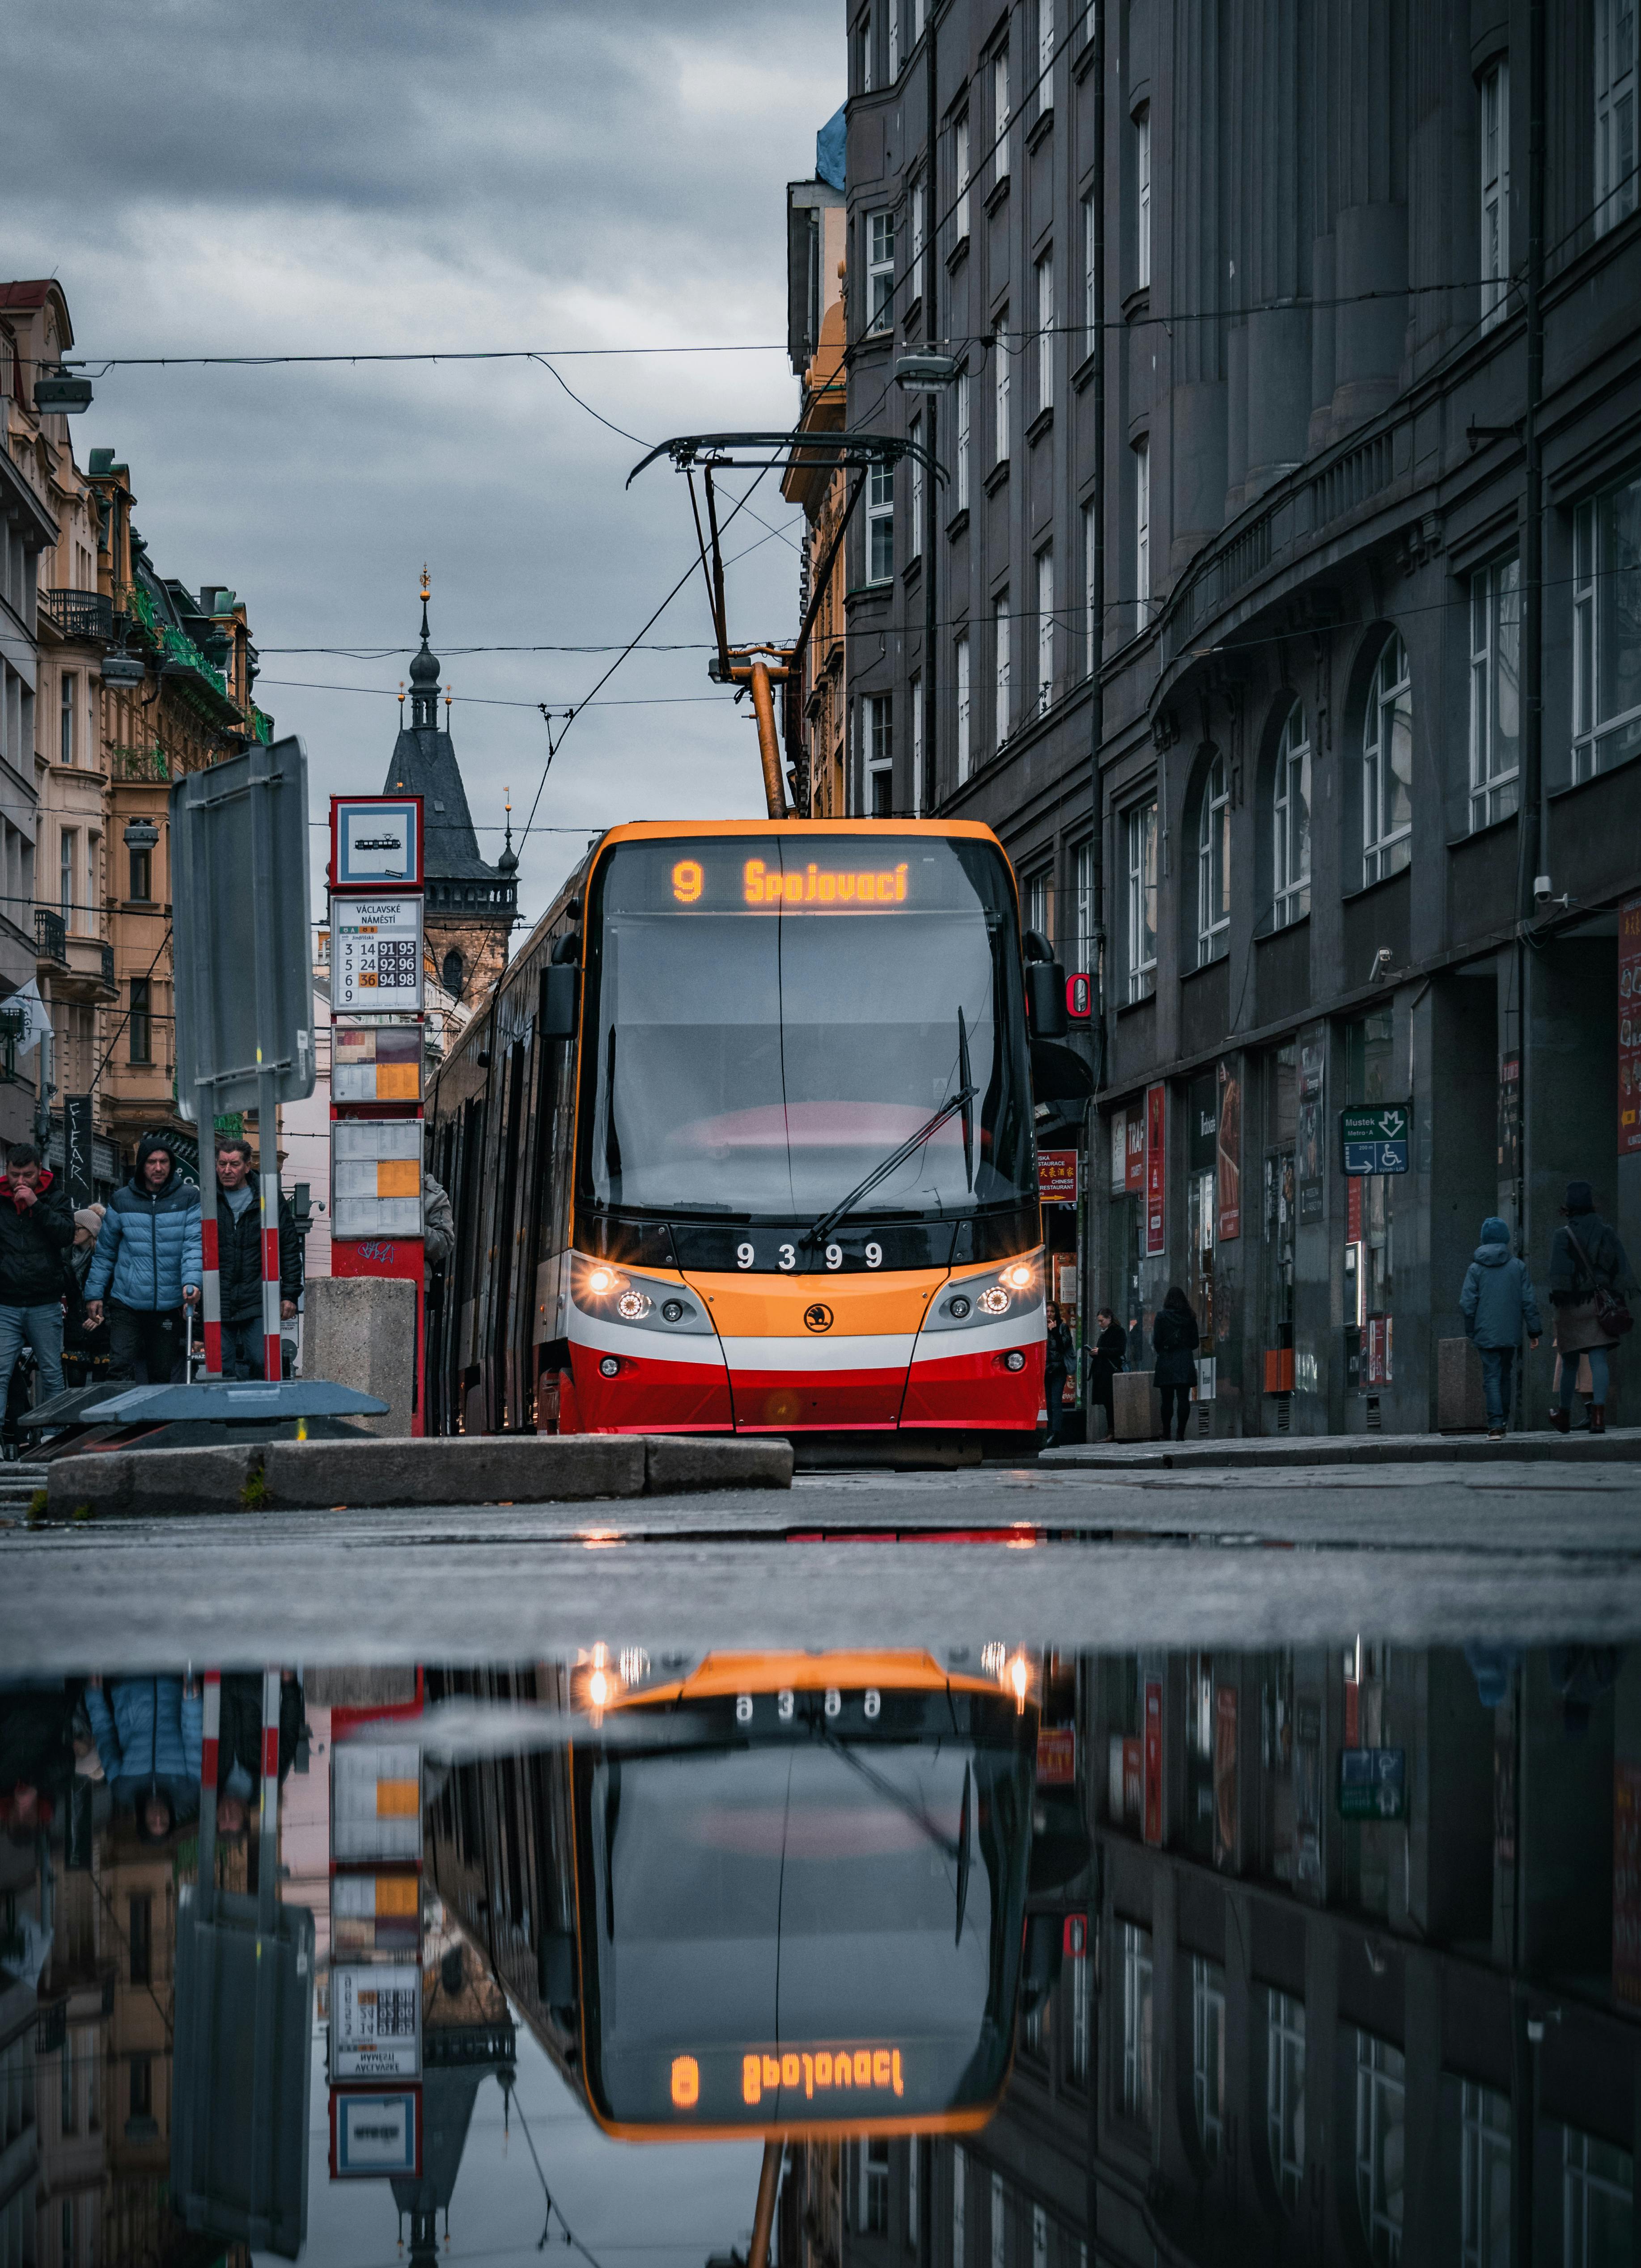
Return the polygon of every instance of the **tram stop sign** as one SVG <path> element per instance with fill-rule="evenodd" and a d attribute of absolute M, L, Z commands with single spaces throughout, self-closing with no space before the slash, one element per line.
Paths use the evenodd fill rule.
<path fill-rule="evenodd" d="M 1389 1105 L 1343 1108 L 1341 1114 L 1343 1172 L 1348 1176 L 1407 1174 L 1410 1169 L 1411 1114 L 1408 1106 Z"/>

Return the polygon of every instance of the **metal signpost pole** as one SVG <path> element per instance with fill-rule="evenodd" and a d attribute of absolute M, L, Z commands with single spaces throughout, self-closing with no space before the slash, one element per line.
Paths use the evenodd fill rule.
<path fill-rule="evenodd" d="M 277 1136 L 277 1087 L 274 1066 L 275 983 L 273 816 L 268 797 L 279 785 L 265 750 L 252 754 L 250 814 L 255 933 L 255 974 L 258 1154 L 265 1380 L 277 1382 L 281 1376 L 279 1238 L 278 1234 L 279 1186 Z"/>

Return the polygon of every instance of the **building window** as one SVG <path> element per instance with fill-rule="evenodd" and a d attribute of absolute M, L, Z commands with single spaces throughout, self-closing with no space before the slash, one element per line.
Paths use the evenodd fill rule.
<path fill-rule="evenodd" d="M 129 984 L 129 1004 L 128 1025 L 129 1061 L 134 1064 L 146 1064 L 152 1062 L 152 981 L 147 978 L 132 978 Z"/>
<path fill-rule="evenodd" d="M 1403 2212 L 1405 2139 L 1405 2069 L 1402 2051 L 1373 2036 L 1356 2032 L 1356 2161 L 1358 2205 L 1363 2230 L 1373 2262 L 1388 2265 L 1401 2260 Z"/>
<path fill-rule="evenodd" d="M 1053 249 L 1045 252 L 1036 264 L 1038 339 L 1038 406 L 1039 411 L 1052 407 L 1053 397 L 1053 341 L 1054 321 L 1053 271 Z"/>
<path fill-rule="evenodd" d="M 966 2205 L 966 2173 L 965 2154 L 961 2146 L 954 2146 L 952 2162 L 952 2261 L 955 2268 L 965 2268 L 966 2258 L 965 2209 Z"/>
<path fill-rule="evenodd" d="M 1055 42 L 1054 0 L 1039 0 L 1038 20 L 1038 110 L 1039 115 L 1053 108 L 1053 69 Z"/>
<path fill-rule="evenodd" d="M 73 2032 L 68 2032 L 60 2052 L 59 2126 L 62 2137 L 71 2137 L 77 2130 L 76 2067 Z"/>
<path fill-rule="evenodd" d="M 864 2233 L 883 2235 L 887 2234 L 889 2223 L 889 2141 L 885 2136 L 868 2139 L 861 2154 L 861 2186 L 860 2227 Z"/>
<path fill-rule="evenodd" d="M 1267 2131 L 1271 2178 L 1284 2204 L 1292 2211 L 1297 2205 L 1305 2169 L 1305 2013 L 1303 2002 L 1273 1989 L 1268 1994 L 1267 2034 Z"/>
<path fill-rule="evenodd" d="M 1092 351 L 1095 331 L 1099 319 L 1097 299 L 1095 246 L 1096 230 L 1095 195 L 1091 192 L 1082 199 L 1083 269 L 1083 335 L 1078 344 L 1077 360 L 1080 364 Z"/>
<path fill-rule="evenodd" d="M 968 510 L 970 499 L 971 380 L 969 373 L 965 368 L 957 373 L 955 391 L 956 396 L 955 480 L 957 509 L 960 512 Z"/>
<path fill-rule="evenodd" d="M 1461 2192 L 1461 2268 L 1509 2268 L 1511 2254 L 1511 2103 L 1505 2095 L 1466 2080 L 1461 2088 L 1462 2167 Z"/>
<path fill-rule="evenodd" d="M 912 799 L 912 814 L 914 818 L 921 816 L 924 804 L 924 708 L 922 679 L 920 673 L 910 680 Z"/>
<path fill-rule="evenodd" d="M 1569 2127 L 1563 2129 L 1563 2268 L 1598 2268 L 1598 2264 L 1633 2257 L 1634 2184 L 1632 2155 L 1616 2146 Z"/>
<path fill-rule="evenodd" d="M 925 291 L 924 260 L 927 226 L 927 185 L 921 179 L 912 187 L 910 204 L 911 218 L 911 289 L 914 300 L 920 300 Z"/>
<path fill-rule="evenodd" d="M 152 2060 L 147 2054 L 134 2054 L 129 2060 L 129 2114 L 132 2119 L 152 2117 Z"/>
<path fill-rule="evenodd" d="M 1072 854 L 1073 884 L 1073 929 L 1070 967 L 1072 973 L 1093 974 L 1094 968 L 1094 843 L 1087 837 L 1074 847 Z"/>
<path fill-rule="evenodd" d="M 1517 811 L 1519 797 L 1519 562 L 1515 556 L 1473 573 L 1470 588 L 1470 770 L 1472 829 L 1482 828 Z"/>
<path fill-rule="evenodd" d="M 914 2135 L 907 2144 L 906 2193 L 906 2241 L 907 2249 L 915 2255 L 920 2250 L 920 2169 L 921 2141 Z"/>
<path fill-rule="evenodd" d="M 1156 990 L 1157 806 L 1155 799 L 1131 810 L 1127 814 L 1127 991 L 1129 1002 L 1149 997 Z"/>
<path fill-rule="evenodd" d="M 1482 328 L 1488 328 L 1502 316 L 1507 294 L 1510 259 L 1509 62 L 1500 59 L 1485 72 L 1481 82 L 1481 175 L 1480 188 Z"/>
<path fill-rule="evenodd" d="M 1123 2116 L 1149 2131 L 1152 2115 L 1152 1940 L 1150 1933 L 1130 1923 L 1119 1924 L 1120 1961 L 1122 2021 L 1120 2103 Z"/>
<path fill-rule="evenodd" d="M 78 676 L 73 673 L 64 671 L 60 684 L 60 762 L 66 766 L 75 765 L 77 759 L 76 715 L 78 694 Z"/>
<path fill-rule="evenodd" d="M 857 26 L 857 75 L 861 92 L 871 92 L 873 85 L 872 21 L 869 9 L 861 15 Z"/>
<path fill-rule="evenodd" d="M 1096 666 L 1096 636 L 1094 592 L 1096 536 L 1095 504 L 1090 501 L 1083 504 L 1081 514 L 1083 542 L 1085 675 L 1091 677 Z"/>
<path fill-rule="evenodd" d="M 1364 725 L 1364 886 L 1399 872 L 1411 862 L 1412 706 L 1409 667 L 1405 646 L 1399 634 L 1393 633 L 1386 643 L 1373 674 Z"/>
<path fill-rule="evenodd" d="M 1641 477 L 1582 504 L 1575 514 L 1574 571 L 1575 669 L 1572 777 L 1577 782 L 1612 768 L 1641 750 Z"/>
<path fill-rule="evenodd" d="M 900 14 L 901 0 L 888 0 L 887 23 L 888 69 L 888 82 L 891 86 L 898 77 L 900 66 Z"/>
<path fill-rule="evenodd" d="M 73 895 L 78 863 L 78 829 L 63 828 L 60 835 L 59 900 L 61 917 L 67 930 L 74 927 L 75 902 Z"/>
<path fill-rule="evenodd" d="M 1225 2038 L 1225 1974 L 1222 1966 L 1194 1955 L 1191 1962 L 1193 2040 L 1193 2098 L 1199 2142 L 1208 2164 L 1218 2163 L 1223 2142 Z"/>
<path fill-rule="evenodd" d="M 1136 632 L 1142 632 L 1150 620 L 1150 535 L 1149 526 L 1150 483 L 1148 437 L 1142 437 L 1134 446 L 1135 473 L 1135 551 Z"/>
<path fill-rule="evenodd" d="M 892 772 L 892 719 L 891 696 L 873 694 L 864 699 L 869 777 L 868 815 L 878 819 L 893 815 Z"/>
<path fill-rule="evenodd" d="M 1009 455 L 1009 419 L 1010 361 L 1009 343 L 1009 312 L 1006 307 L 999 312 L 994 328 L 994 462 L 1003 462 Z"/>
<path fill-rule="evenodd" d="M 1637 0 L 1594 0 L 1595 192 L 1595 232 L 1601 235 L 1635 209 L 1637 195 Z"/>
<path fill-rule="evenodd" d="M 1007 137 L 1011 115 L 1009 50 L 1006 40 L 993 58 L 992 70 L 994 99 L 994 163 L 995 179 L 1002 180 L 1010 172 Z"/>
<path fill-rule="evenodd" d="M 87 913 L 87 929 L 94 934 L 98 927 L 99 890 L 99 856 L 100 837 L 96 833 L 88 833 L 86 843 L 85 882 L 87 892 L 85 903 Z"/>
<path fill-rule="evenodd" d="M 1034 932 L 1046 941 L 1052 939 L 1051 894 L 1050 869 L 1044 867 L 1025 879 L 1024 888 L 1024 926 L 1028 932 Z M 1036 2015 L 1039 2019 L 1047 2004 L 1046 1999 L 1038 2004 Z M 1040 2021 L 1038 2034 L 1041 2036 Z"/>
<path fill-rule="evenodd" d="M 135 849 L 129 851 L 129 895 L 134 902 L 152 902 L 152 852 L 145 849 Z"/>
<path fill-rule="evenodd" d="M 1150 286 L 1152 264 L 1151 232 L 1151 122 L 1149 104 L 1142 107 L 1135 115 L 1135 145 L 1136 225 L 1135 240 L 1135 284 L 1140 290 Z"/>
<path fill-rule="evenodd" d="M 956 768 L 958 783 L 965 782 L 971 771 L 970 640 L 966 631 L 955 640 L 955 683 Z"/>
<path fill-rule="evenodd" d="M 1004 593 L 997 600 L 995 608 L 995 745 L 1000 751 L 1008 740 L 1010 722 L 1010 617 L 1008 593 Z"/>
<path fill-rule="evenodd" d="M 924 492 L 923 468 L 920 455 L 923 445 L 923 421 L 920 416 L 911 420 L 909 430 L 910 452 L 907 458 L 909 489 L 909 530 L 906 549 L 908 561 L 921 557 Z"/>
<path fill-rule="evenodd" d="M 1090 2027 L 1090 1989 L 1086 1954 L 1073 1954 L 1064 1963 L 1070 2012 L 1067 2056 L 1067 2076 L 1069 2082 L 1079 2088 L 1085 2087 L 1088 2080 Z M 1079 889 L 1077 913 L 1079 943 L 1076 951 L 1086 950 L 1083 906 Z M 1080 884 L 1082 878 L 1082 863 L 1090 846 L 1083 844 L 1075 854 Z M 1079 959 L 1074 964 L 1078 968 L 1086 968 L 1086 962 Z"/>
<path fill-rule="evenodd" d="M 1296 702 L 1289 712 L 1276 752 L 1273 782 L 1273 924 L 1278 930 L 1305 916 L 1310 910 L 1310 838 L 1311 750 L 1303 703 Z"/>
<path fill-rule="evenodd" d="M 892 210 L 882 210 L 868 216 L 869 247 L 867 270 L 869 327 L 873 332 L 894 328 L 895 259 L 895 217 Z"/>
<path fill-rule="evenodd" d="M 991 2205 L 989 2238 L 991 2268 L 1006 2268 L 1007 2203 L 1004 2182 L 1001 2175 L 994 2173 L 991 2179 L 990 2198 Z"/>
<path fill-rule="evenodd" d="M 868 581 L 875 584 L 891 580 L 894 571 L 894 468 L 892 463 L 874 461 L 868 473 Z"/>
<path fill-rule="evenodd" d="M 60 2205 L 60 2260 L 63 2268 L 72 2268 L 76 2259 L 74 2200 L 71 2197 L 63 2197 Z"/>
<path fill-rule="evenodd" d="M 965 111 L 954 123 L 955 209 L 956 241 L 961 243 L 968 239 L 970 232 L 970 126 L 968 112 Z"/>
<path fill-rule="evenodd" d="M 1216 755 L 1210 764 L 1201 787 L 1197 841 L 1197 965 L 1201 968 L 1229 951 L 1230 797 L 1223 756 Z"/>
<path fill-rule="evenodd" d="M 1046 713 L 1052 703 L 1053 667 L 1054 592 L 1053 547 L 1045 547 L 1037 556 L 1037 608 L 1038 615 L 1036 707 L 1039 714 Z"/>
<path fill-rule="evenodd" d="M 144 1893 L 130 1896 L 128 1904 L 128 1944 L 129 1961 L 129 1981 L 133 1985 L 152 1984 L 152 1896 Z M 139 986 L 134 982 L 131 991 L 136 994 Z M 140 1060 L 148 1060 L 145 1054 Z"/>

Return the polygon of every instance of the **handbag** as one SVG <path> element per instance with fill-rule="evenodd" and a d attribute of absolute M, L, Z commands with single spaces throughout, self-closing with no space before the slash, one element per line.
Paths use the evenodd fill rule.
<path fill-rule="evenodd" d="M 1604 1289 L 1596 1278 L 1596 1274 L 1570 1223 L 1567 1229 L 1570 1242 L 1584 1270 L 1593 1284 L 1596 1322 L 1599 1329 L 1610 1339 L 1621 1338 L 1633 1329 L 1635 1318 L 1623 1297 Z"/>

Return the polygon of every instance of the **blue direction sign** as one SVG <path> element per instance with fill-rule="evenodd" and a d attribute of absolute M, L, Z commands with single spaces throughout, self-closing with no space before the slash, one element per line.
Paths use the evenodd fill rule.
<path fill-rule="evenodd" d="M 1349 1176 L 1384 1174 L 1407 1174 L 1410 1168 L 1411 1115 L 1408 1106 L 1385 1105 L 1347 1108 L 1340 1113 L 1344 1174 Z"/>
<path fill-rule="evenodd" d="M 1344 1819 L 1401 1820 L 1407 1816 L 1406 1751 L 1401 1749 L 1343 1749 L 1339 1756 L 1338 1806 L 1340 1815 Z"/>

